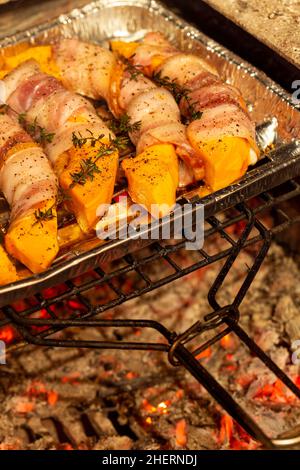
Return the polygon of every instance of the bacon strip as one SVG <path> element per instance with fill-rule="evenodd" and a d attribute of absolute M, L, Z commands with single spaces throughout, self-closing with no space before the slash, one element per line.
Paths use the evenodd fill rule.
<path fill-rule="evenodd" d="M 113 54 L 109 51 L 96 45 L 78 40 L 74 39 L 62 39 L 52 47 L 53 57 L 60 70 L 61 78 L 64 84 L 67 88 L 76 92 L 95 99 L 102 98 L 106 100 L 108 99 L 111 75 L 115 66 L 116 60 Z"/>

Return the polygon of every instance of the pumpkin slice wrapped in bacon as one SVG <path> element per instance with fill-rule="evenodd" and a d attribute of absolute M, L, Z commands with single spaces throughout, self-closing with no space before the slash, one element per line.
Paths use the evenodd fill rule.
<path fill-rule="evenodd" d="M 114 136 L 97 114 L 91 103 L 83 97 L 65 89 L 61 82 L 55 78 L 42 72 L 37 62 L 33 60 L 29 60 L 20 65 L 6 76 L 3 81 L 5 86 L 6 102 L 19 116 L 23 122 L 25 127 L 37 126 L 42 133 L 45 152 L 52 163 L 60 184 L 66 195 L 66 205 L 74 213 L 81 228 L 85 233 L 94 229 L 98 219 L 104 212 L 112 197 L 118 165 L 118 151 L 114 143 Z"/>
<path fill-rule="evenodd" d="M 191 158 L 195 153 L 187 140 L 185 127 L 180 120 L 180 111 L 173 97 L 169 91 L 157 86 L 150 80 L 134 70 L 128 70 L 124 64 L 117 64 L 118 69 L 123 73 L 117 73 L 115 77 L 121 76 L 118 84 L 114 78 L 111 83 L 111 91 L 110 108 L 116 117 L 126 116 L 128 120 L 128 128 L 130 137 L 136 148 L 137 155 L 134 159 L 122 161 L 122 166 L 128 179 L 130 196 L 137 202 L 142 203 L 142 193 L 143 195 L 143 203 L 152 215 L 158 216 L 150 206 L 154 204 L 165 205 L 165 209 L 161 211 L 160 215 L 164 215 L 170 211 L 167 206 L 171 207 L 175 204 L 177 187 L 189 184 L 193 179 L 185 162 Z M 201 161 L 200 166 L 203 170 L 203 165 Z M 137 201 L 137 193 L 140 195 Z"/>
<path fill-rule="evenodd" d="M 182 53 L 171 45 L 160 33 L 148 33 L 141 43 L 130 43 L 125 45 L 119 41 L 112 43 L 112 49 L 120 54 L 125 54 L 132 64 L 142 70 L 146 75 L 153 76 L 159 84 L 171 89 L 181 90 L 180 108 L 182 113 L 191 121 L 187 128 L 187 134 L 189 141 L 197 154 L 205 163 L 205 181 L 212 190 L 216 190 L 226 186 L 242 176 L 246 172 L 248 165 L 256 162 L 259 154 L 255 139 L 255 127 L 249 116 L 243 97 L 238 89 L 222 81 L 214 68 L 199 56 L 189 53 Z M 190 163 L 196 179 L 202 178 L 202 170 L 200 174 L 196 164 L 198 159 L 191 159 Z M 130 58 L 128 50 L 132 52 Z"/>
<path fill-rule="evenodd" d="M 57 199 L 57 180 L 50 163 L 40 146 L 33 142 L 32 138 L 24 131 L 15 119 L 4 113 L 0 115 L 0 189 L 3 193 L 10 207 L 10 218 L 9 227 L 5 237 L 5 247 L 9 254 L 20 261 L 34 273 L 38 273 L 50 266 L 58 251 L 56 203 Z M 15 275 L 15 271 L 11 268 L 12 279 Z M 8 269 L 8 260 L 6 260 L 6 268 Z M 2 261 L 5 255 L 2 253 Z M 2 272 L 0 278 L 4 277 Z"/>

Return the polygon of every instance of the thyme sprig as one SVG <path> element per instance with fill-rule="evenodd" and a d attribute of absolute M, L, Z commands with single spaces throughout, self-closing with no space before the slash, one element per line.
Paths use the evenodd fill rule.
<path fill-rule="evenodd" d="M 125 114 L 120 117 L 120 119 L 116 119 L 111 122 L 110 128 L 115 134 L 120 135 L 125 135 L 131 132 L 134 132 L 139 130 L 141 126 L 141 121 L 137 121 L 133 123 L 130 122 L 130 117 L 126 114 Z"/>
<path fill-rule="evenodd" d="M 0 224 L 0 245 L 3 245 L 4 243 L 4 237 L 5 233 L 3 228 Z"/>
<path fill-rule="evenodd" d="M 37 124 L 37 118 L 35 118 L 33 122 L 28 122 L 26 113 L 22 113 L 18 115 L 18 120 L 19 122 L 26 131 L 35 141 L 42 144 L 47 143 L 51 143 L 55 135 L 55 133 L 48 133 L 45 128 L 44 128 Z"/>
<path fill-rule="evenodd" d="M 8 112 L 9 106 L 6 104 L 1 104 L 0 107 L 0 115 L 2 115 L 6 114 L 7 110 Z"/>
<path fill-rule="evenodd" d="M 190 121 L 192 121 L 197 120 L 202 118 L 203 112 L 201 111 L 196 111 L 194 107 L 194 104 L 189 104 L 190 117 Z M 191 107 L 192 105 L 192 109 Z"/>
<path fill-rule="evenodd" d="M 88 180 L 93 181 L 96 174 L 102 173 L 97 164 L 98 160 L 105 156 L 110 155 L 116 151 L 125 149 L 128 144 L 128 138 L 123 136 L 114 138 L 109 135 L 109 143 L 107 144 L 100 141 L 105 135 L 101 134 L 97 137 L 94 136 L 92 132 L 88 130 L 91 135 L 83 138 L 80 132 L 78 137 L 73 131 L 72 138 L 73 145 L 80 148 L 85 144 L 89 143 L 91 147 L 95 147 L 96 143 L 100 143 L 100 146 L 96 153 L 95 157 L 89 157 L 81 160 L 80 165 L 80 170 L 71 174 L 72 182 L 69 187 L 72 188 L 77 184 L 84 185 Z"/>
<path fill-rule="evenodd" d="M 56 217 L 55 216 L 53 213 L 53 206 L 47 209 L 48 210 L 42 211 L 41 209 L 37 209 L 34 213 L 36 220 L 33 225 L 35 225 L 38 223 L 40 223 L 43 228 L 43 222 L 51 220 Z"/>
<path fill-rule="evenodd" d="M 110 135 L 110 145 L 111 145 L 116 149 L 120 151 L 121 150 L 125 150 L 127 147 L 129 143 L 129 138 L 126 136 L 120 135 L 122 136 L 117 136 L 113 138 Z"/>
<path fill-rule="evenodd" d="M 87 157 L 89 158 L 83 159 L 80 163 L 80 171 L 72 173 L 71 174 L 72 182 L 70 186 L 69 185 L 70 189 L 74 187 L 77 183 L 78 184 L 83 186 L 86 183 L 88 179 L 93 182 L 96 173 L 102 173 L 96 164 L 96 163 L 98 159 L 94 160 L 93 161 L 92 157 Z"/>
<path fill-rule="evenodd" d="M 171 80 L 168 76 L 161 76 L 161 72 L 157 72 L 152 77 L 154 82 L 158 85 L 167 89 L 174 97 L 175 101 L 179 104 L 182 98 L 184 98 L 188 105 L 188 112 L 190 117 L 190 121 L 196 120 L 201 118 L 203 113 L 201 111 L 197 111 L 196 108 L 197 103 L 191 101 L 190 94 L 191 90 L 183 87 L 178 84 L 175 80 Z"/>
<path fill-rule="evenodd" d="M 62 204 L 67 201 L 71 200 L 71 198 L 69 194 L 62 188 L 60 187 L 58 190 L 56 203 L 58 206 Z"/>
<path fill-rule="evenodd" d="M 91 135 L 89 136 L 83 137 L 81 133 L 79 132 L 77 136 L 75 132 L 72 133 L 72 142 L 74 146 L 75 147 L 80 148 L 88 143 L 89 143 L 91 147 L 95 147 L 97 142 L 101 142 L 101 140 L 104 136 L 104 134 L 99 134 L 98 137 L 95 137 L 92 131 L 88 129 L 85 130 Z"/>
<path fill-rule="evenodd" d="M 137 78 L 141 75 L 143 75 L 141 68 L 142 67 L 138 65 L 134 65 L 129 61 L 131 60 L 124 57 L 122 57 L 122 60 L 123 62 L 126 66 L 124 70 L 125 72 L 129 73 L 130 77 L 130 80 L 134 80 L 137 81 Z M 131 57 L 131 58 L 132 59 L 134 56 Z"/>
<path fill-rule="evenodd" d="M 185 89 L 181 86 L 174 80 L 172 80 L 167 76 L 162 76 L 160 71 L 156 73 L 155 72 L 152 78 L 154 82 L 158 85 L 167 89 L 174 97 L 176 102 L 179 103 L 181 99 L 187 95 L 189 91 L 188 89 Z"/>

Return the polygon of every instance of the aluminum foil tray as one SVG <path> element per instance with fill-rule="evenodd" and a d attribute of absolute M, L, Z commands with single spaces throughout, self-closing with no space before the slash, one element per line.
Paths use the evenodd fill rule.
<path fill-rule="evenodd" d="M 205 209 L 205 218 L 212 215 L 282 183 L 300 173 L 300 146 L 296 139 L 300 138 L 300 112 L 290 96 L 261 72 L 212 40 L 168 10 L 160 3 L 150 0 L 100 0 L 86 5 L 82 8 L 60 16 L 52 22 L 45 23 L 31 29 L 0 40 L 0 54 L 5 53 L 6 48 L 18 49 L 20 44 L 26 42 L 33 44 L 48 43 L 60 37 L 78 37 L 107 46 L 110 39 L 119 38 L 138 40 L 148 31 L 155 30 L 163 32 L 169 37 L 171 41 L 182 49 L 195 52 L 213 63 L 222 77 L 240 89 L 248 104 L 253 117 L 260 125 L 272 118 L 278 120 L 278 138 L 274 149 L 258 166 L 251 169 L 239 182 L 201 199 Z M 104 242 L 95 238 L 77 244 L 58 257 L 50 269 L 38 275 L 32 275 L 12 284 L 0 287 L 0 307 L 18 299 L 28 297 L 43 289 L 77 276 L 105 261 L 119 258 L 132 251 L 140 248 L 150 241 L 144 240 L 115 240 Z M 199 201 L 198 188 L 183 194 L 183 200 L 194 202 Z M 0 220 L 2 210 L 0 200 Z"/>

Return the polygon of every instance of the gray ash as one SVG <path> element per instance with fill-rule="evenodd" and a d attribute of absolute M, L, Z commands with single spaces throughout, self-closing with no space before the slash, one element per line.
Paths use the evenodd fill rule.
<path fill-rule="evenodd" d="M 257 449 L 261 445 L 249 437 L 184 369 L 170 367 L 165 354 L 157 352 L 63 349 L 51 349 L 29 346 L 10 353 L 6 366 L 0 366 L 0 449 Z M 241 325 L 279 366 L 300 385 L 300 367 L 291 363 L 292 341 L 300 338 L 300 325 L 298 317 L 300 302 L 300 271 L 296 260 L 288 256 L 280 246 L 273 244 L 241 307 Z M 198 359 L 207 368 L 262 427 L 269 436 L 273 437 L 296 426 L 300 421 L 300 404 L 257 358 L 250 355 L 247 348 L 231 333 L 215 345 L 202 353 Z M 115 308 L 103 314 L 108 318 L 140 318 L 157 320 L 178 333 L 184 330 L 211 310 L 207 302 L 207 293 L 222 263 L 218 262 L 204 270 L 196 272 L 173 283 Z M 103 340 L 109 338 L 133 341 L 158 341 L 158 336 L 151 330 L 74 328 L 56 335 L 78 338 Z M 219 300 L 222 305 L 231 301 L 253 259 L 253 253 L 251 248 L 241 253 L 222 289 Z M 212 334 L 208 332 L 193 343 L 197 347 Z M 180 255 L 183 264 L 195 255 L 191 252 Z M 161 265 L 151 268 L 151 276 L 161 275 Z M 92 302 L 97 302 L 98 291 L 88 292 Z"/>

